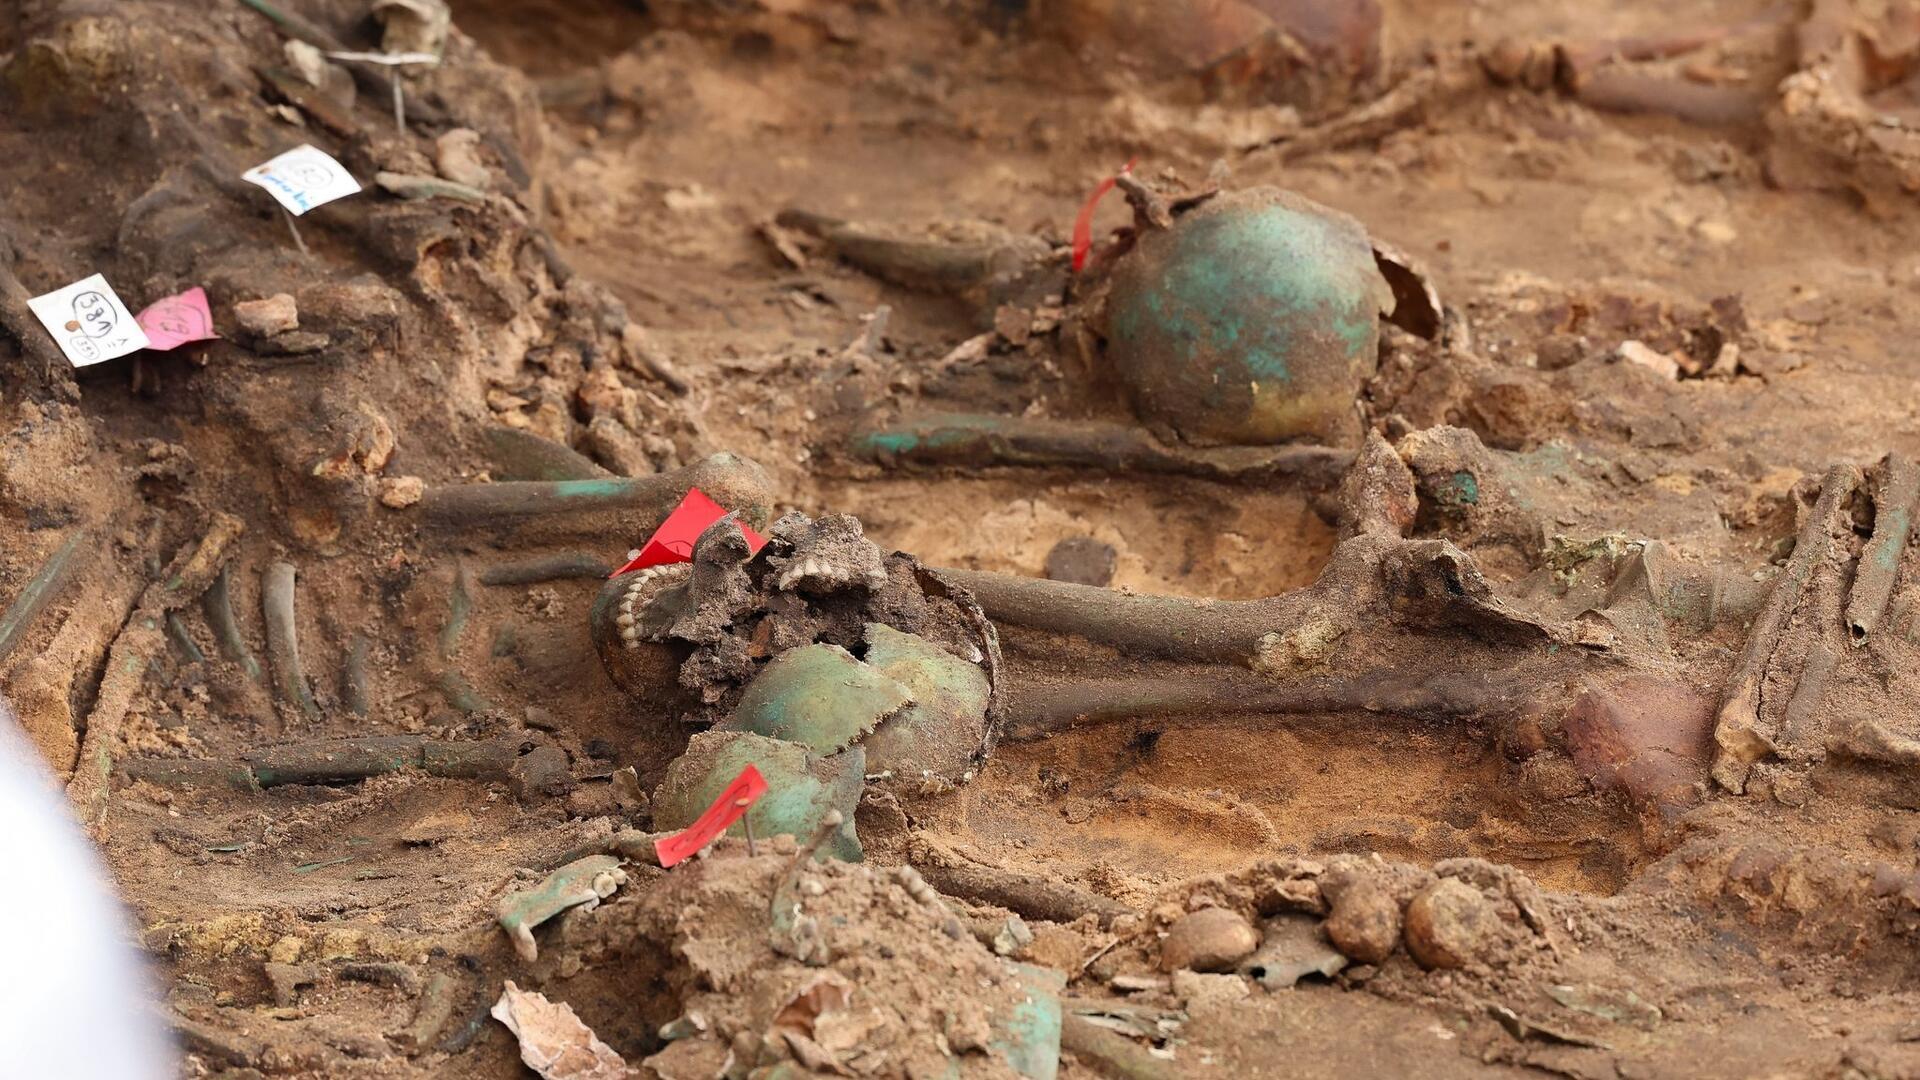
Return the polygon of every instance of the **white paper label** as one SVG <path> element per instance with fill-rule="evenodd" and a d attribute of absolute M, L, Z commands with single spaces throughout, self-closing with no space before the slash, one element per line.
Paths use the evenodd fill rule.
<path fill-rule="evenodd" d="M 29 307 L 59 346 L 66 357 L 77 367 L 103 362 L 149 347 L 148 337 L 102 275 L 97 274 L 58 290 L 29 300 Z"/>
<path fill-rule="evenodd" d="M 324 152 L 310 145 L 301 145 L 243 173 L 242 179 L 265 189 L 288 211 L 297 216 L 324 204 L 361 191 L 361 187 L 344 166 Z"/>

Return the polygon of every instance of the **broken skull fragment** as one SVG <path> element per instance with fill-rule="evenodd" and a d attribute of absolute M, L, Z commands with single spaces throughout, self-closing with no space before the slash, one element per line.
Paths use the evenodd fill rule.
<path fill-rule="evenodd" d="M 997 734 L 997 637 L 985 617 L 966 595 L 902 554 L 884 556 L 848 515 L 811 520 L 795 513 L 772 525 L 764 547 L 756 547 L 725 517 L 700 534 L 691 562 L 647 567 L 610 578 L 591 611 L 591 638 L 612 681 L 654 715 L 711 727 L 673 767 L 657 801 L 658 824 L 670 828 L 692 822 L 715 792 L 749 763 L 767 775 L 771 794 L 748 813 L 758 835 L 807 834 L 828 809 L 839 808 L 850 823 L 838 851 L 858 857 L 850 822 L 862 783 L 870 773 L 910 791 L 944 789 L 972 778 Z"/>

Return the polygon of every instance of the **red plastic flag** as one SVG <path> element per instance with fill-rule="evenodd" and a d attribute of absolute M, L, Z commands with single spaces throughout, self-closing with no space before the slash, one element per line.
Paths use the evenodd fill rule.
<path fill-rule="evenodd" d="M 1118 176 L 1130 173 L 1137 159 L 1130 159 L 1116 174 L 1103 180 L 1095 189 L 1083 205 L 1076 218 L 1072 238 L 1072 269 L 1077 273 L 1085 266 L 1092 244 L 1092 223 L 1094 214 L 1101 199 L 1116 186 Z"/>
<path fill-rule="evenodd" d="M 653 566 L 691 561 L 695 544 L 700 535 L 728 512 L 696 488 L 692 488 L 669 516 L 640 548 L 638 556 L 613 572 L 612 577 Z M 737 522 L 752 551 L 756 553 L 767 541 L 745 524 Z"/>
<path fill-rule="evenodd" d="M 753 802 L 768 790 L 768 784 L 754 765 L 748 765 L 727 787 L 716 801 L 687 829 L 656 841 L 656 850 L 661 867 L 669 868 L 686 859 L 711 843 L 746 812 Z"/>

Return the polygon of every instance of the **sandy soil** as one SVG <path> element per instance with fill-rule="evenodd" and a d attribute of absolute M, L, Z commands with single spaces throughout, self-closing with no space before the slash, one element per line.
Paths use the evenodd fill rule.
<path fill-rule="evenodd" d="M 507 980 L 567 1003 L 635 1069 L 650 1075 L 1010 1075 L 1009 1010 L 1031 998 L 1065 1002 L 1064 1076 L 1484 1075 L 1891 1076 L 1913 1073 L 1920 835 L 1910 479 L 1920 439 L 1910 328 L 1920 300 L 1918 23 L 1900 3 L 1385 3 L 1371 71 L 1336 58 L 1197 65 L 1200 29 L 1248 37 L 1208 4 L 456 0 L 443 65 L 410 77 L 411 123 L 397 133 L 381 83 L 286 90 L 285 28 L 245 7 L 34 0 L 0 16 L 0 315 L 0 601 L 22 619 L 0 655 L 0 683 L 107 858 L 167 989 L 187 1075 L 523 1076 L 514 1037 L 487 1014 Z M 1282 599 L 1272 641 L 1227 662 L 1067 629 L 976 591 L 998 630 L 1000 740 L 968 783 L 937 792 L 872 782 L 854 815 L 866 862 L 805 868 L 783 839 L 663 871 L 621 837 L 657 828 L 647 801 L 692 734 L 660 700 L 610 682 L 588 630 L 599 579 L 486 584 L 500 567 L 559 553 L 617 566 L 714 453 L 758 462 L 767 494 L 745 516 L 853 514 L 874 542 L 934 567 L 1041 578 L 1063 540 L 1109 547 L 1112 589 L 1182 598 Z M 1163 194 L 1279 186 L 1351 215 L 1420 266 L 1448 313 L 1431 339 L 1388 326 L 1341 455 L 1378 435 L 1353 476 L 1243 478 L 900 460 L 858 452 L 861 435 L 932 413 L 1139 424 L 1089 323 L 1134 218 L 1118 194 L 1099 206 L 1091 271 L 1066 270 L 1075 211 L 1127 160 Z M 70 371 L 13 303 L 99 270 L 132 307 L 201 284 L 223 339 Z M 236 788 L 179 763 L 236 763 L 313 740 L 402 736 L 500 751 L 473 778 L 439 767 Z M 1035 289 L 1002 295 L 976 280 L 912 286 L 780 214 L 798 208 L 901 241 L 1029 246 Z M 562 916 L 525 961 L 496 924 L 496 905 L 592 849 L 627 855 L 626 884 L 596 908 Z M 505 519 L 443 510 L 456 485 L 616 474 L 659 480 L 624 508 Z M 300 219 L 307 254 L 240 170 L 303 141 L 335 153 L 370 189 Z M 1204 909 L 1224 909 L 1294 960 L 1338 949 L 1338 973 L 1264 986 L 1240 949 L 1197 976 L 1174 959 Z M 218 549 L 240 638 L 222 640 L 216 605 L 167 587 L 226 514 L 244 528 Z M 280 4 L 353 49 L 377 47 L 380 27 L 356 0 Z M 298 681 L 267 630 L 272 565 L 293 566 Z M 819 898 L 826 960 L 777 919 L 784 888 Z M 298 304 L 295 332 L 255 329 L 235 305 L 285 292 Z M 1155 683 L 1163 697 L 1102 712 L 1089 690 L 1121 678 Z M 1260 687 L 1334 684 L 1332 704 L 1261 708 Z M 474 188 L 403 200 L 376 173 Z M 1399 495 L 1418 511 L 1384 532 L 1360 523 Z M 1890 599 L 1864 631 L 1852 615 L 1882 579 Z M 1451 596 L 1414 595 L 1448 551 Z M 1335 626 L 1330 653 L 1290 632 Z"/>

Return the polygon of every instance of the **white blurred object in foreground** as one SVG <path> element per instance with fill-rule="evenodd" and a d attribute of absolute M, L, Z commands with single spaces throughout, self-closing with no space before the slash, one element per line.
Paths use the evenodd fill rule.
<path fill-rule="evenodd" d="M 173 1075 L 173 1056 L 161 1032 L 147 977 L 129 940 L 128 925 L 88 840 L 68 815 L 58 790 L 4 704 L 0 704 L 0 925 L 6 932 L 0 947 L 0 1076 L 76 1080 L 158 1080 Z"/>

